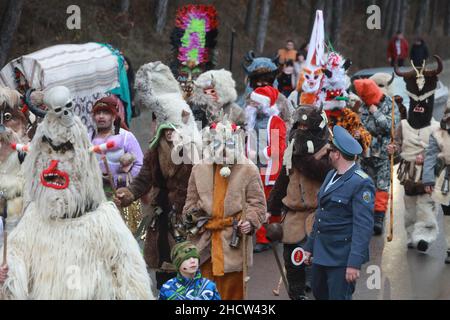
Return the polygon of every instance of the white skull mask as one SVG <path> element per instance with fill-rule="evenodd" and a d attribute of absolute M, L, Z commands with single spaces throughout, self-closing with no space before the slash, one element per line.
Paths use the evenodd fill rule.
<path fill-rule="evenodd" d="M 61 86 L 57 86 L 50 89 L 44 93 L 44 103 L 48 108 L 48 112 L 54 115 L 55 117 L 60 119 L 60 124 L 66 127 L 69 127 L 73 125 L 73 116 L 74 118 L 73 109 L 73 104 L 71 94 L 68 88 Z"/>

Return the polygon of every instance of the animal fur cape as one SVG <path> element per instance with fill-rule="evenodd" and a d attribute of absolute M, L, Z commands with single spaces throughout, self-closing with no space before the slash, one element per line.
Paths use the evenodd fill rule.
<path fill-rule="evenodd" d="M 102 190 L 100 169 L 94 154 L 88 152 L 90 146 L 87 131 L 80 119 L 70 111 L 58 114 L 50 110 L 37 130 L 24 163 L 25 182 L 24 191 L 24 214 L 22 219 L 8 237 L 8 252 L 7 257 L 9 269 L 8 278 L 0 289 L 0 299 L 153 299 L 148 273 L 138 245 L 122 219 L 115 205 L 106 201 Z M 58 170 L 66 172 L 71 181 L 67 189 L 61 190 L 44 187 L 40 178 L 50 161 L 58 160 Z M 64 151 L 54 151 L 48 140 L 54 145 L 72 144 L 74 148 Z"/>

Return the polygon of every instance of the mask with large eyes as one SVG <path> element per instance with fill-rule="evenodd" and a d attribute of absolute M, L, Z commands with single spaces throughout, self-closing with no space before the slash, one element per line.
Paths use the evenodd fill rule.
<path fill-rule="evenodd" d="M 73 104 L 71 94 L 68 88 L 62 86 L 58 86 L 50 89 L 44 94 L 44 102 L 48 108 L 48 112 L 53 115 L 60 119 L 62 125 L 66 127 L 70 127 L 73 123 Z"/>
<path fill-rule="evenodd" d="M 323 74 L 322 69 L 318 67 L 314 68 L 310 67 L 311 68 L 304 68 L 303 71 L 303 76 L 304 80 L 302 86 L 302 88 L 303 92 L 308 93 L 312 93 L 317 92 L 320 88 L 323 76 Z"/>

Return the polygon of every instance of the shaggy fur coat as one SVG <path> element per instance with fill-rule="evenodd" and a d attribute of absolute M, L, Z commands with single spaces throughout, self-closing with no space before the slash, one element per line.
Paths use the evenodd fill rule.
<path fill-rule="evenodd" d="M 232 166 L 224 202 L 224 217 L 230 217 L 234 216 L 242 211 L 242 202 L 243 190 L 245 190 L 246 218 L 251 224 L 255 230 L 259 229 L 265 219 L 266 207 L 265 195 L 258 168 L 247 159 L 244 164 L 237 164 Z M 212 217 L 213 203 L 213 186 L 214 166 L 211 164 L 198 164 L 193 167 L 189 183 L 186 201 L 183 211 L 183 215 L 195 209 L 203 211 L 208 217 Z M 243 259 L 242 250 L 238 250 L 234 249 L 229 246 L 232 234 L 232 227 L 226 227 L 221 231 L 224 257 L 224 272 L 226 273 L 242 271 Z M 211 254 L 211 232 L 204 229 L 196 236 L 189 239 L 196 244 L 200 253 L 200 263 L 202 264 L 210 258 Z M 248 259 L 248 265 L 251 266 L 253 261 L 252 257 L 253 247 L 252 241 L 247 241 Z"/>
<path fill-rule="evenodd" d="M 42 220 L 36 213 L 36 208 L 32 202 L 25 210 L 23 218 L 8 238 L 8 261 L 9 269 L 8 278 L 0 292 L 0 299 L 11 299 L 64 300 L 69 299 L 80 300 L 153 299 L 148 275 L 137 243 L 126 227 L 115 205 L 109 202 L 104 202 L 96 209 L 76 219 L 56 220 Z"/>
<path fill-rule="evenodd" d="M 30 150 L 23 164 L 24 180 L 24 215 L 18 225 L 8 236 L 7 262 L 9 267 L 8 277 L 0 290 L 0 299 L 148 299 L 154 299 L 151 290 L 151 282 L 137 242 L 124 222 L 116 206 L 112 203 L 106 201 L 102 188 L 101 172 L 94 154 L 89 152 L 90 144 L 86 128 L 79 118 L 73 114 L 71 109 L 67 108 L 66 112 L 56 112 L 51 108 L 38 128 L 30 146 Z M 44 175 L 53 164 L 58 176 L 65 175 L 66 187 L 58 189 L 46 186 Z M 66 146 L 55 151 L 56 146 Z"/>
<path fill-rule="evenodd" d="M 283 210 L 286 214 L 283 223 L 283 235 L 282 242 L 286 244 L 296 244 L 305 238 L 305 236 L 311 232 L 314 221 L 314 216 L 317 205 L 317 194 L 331 166 L 328 162 L 328 155 L 322 151 L 329 146 L 326 145 L 316 153 L 322 156 L 317 160 L 313 155 L 297 156 L 293 156 L 293 167 L 287 175 L 284 167 L 269 196 L 268 203 L 268 211 L 273 215 L 280 215 Z"/>
<path fill-rule="evenodd" d="M 174 207 L 177 215 L 181 216 L 182 210 L 185 203 L 188 181 L 192 168 L 192 164 L 184 164 L 176 165 L 171 161 L 170 154 L 171 150 L 165 139 L 161 139 L 160 143 L 156 149 L 147 151 L 144 160 L 144 164 L 139 174 L 128 187 L 136 200 L 152 190 L 150 199 L 152 207 L 158 206 L 163 210 L 163 214 L 159 218 L 154 230 L 149 226 L 147 230 L 144 248 L 144 257 L 148 267 L 153 268 L 159 268 L 164 261 L 171 262 L 167 258 L 171 249 L 175 242 L 167 227 L 168 219 L 167 215 Z M 158 244 L 158 240 L 161 236 L 166 238 L 168 242 L 166 248 L 167 253 L 162 256 Z M 163 256 L 166 256 L 165 260 Z"/>
<path fill-rule="evenodd" d="M 195 84 L 192 95 L 188 102 L 193 110 L 199 110 L 196 112 L 197 121 L 202 121 L 202 126 L 204 127 L 214 122 L 218 122 L 222 120 L 224 116 L 228 116 L 228 120 L 240 126 L 244 127 L 246 122 L 245 111 L 234 102 L 237 100 L 237 93 L 235 87 L 235 83 L 230 72 L 223 69 L 221 70 L 213 70 L 203 73 L 195 80 Z M 210 96 L 205 94 L 203 90 L 208 88 L 214 88 L 217 96 L 217 101 L 214 101 Z"/>

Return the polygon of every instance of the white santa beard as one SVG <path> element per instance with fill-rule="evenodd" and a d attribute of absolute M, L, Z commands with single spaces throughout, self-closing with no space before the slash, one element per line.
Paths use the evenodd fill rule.
<path fill-rule="evenodd" d="M 256 122 L 257 110 L 256 108 L 251 106 L 247 106 L 245 110 L 246 116 L 247 125 L 246 128 L 247 130 L 251 130 L 255 128 Z"/>
<path fill-rule="evenodd" d="M 8 278 L 0 292 L 0 298 L 20 299 L 153 299 L 150 280 L 138 245 L 113 203 L 102 203 L 96 210 L 75 219 L 51 220 L 43 220 L 37 210 L 34 203 L 30 203 L 25 212 L 24 217 L 8 238 L 8 261 L 9 269 Z"/>

